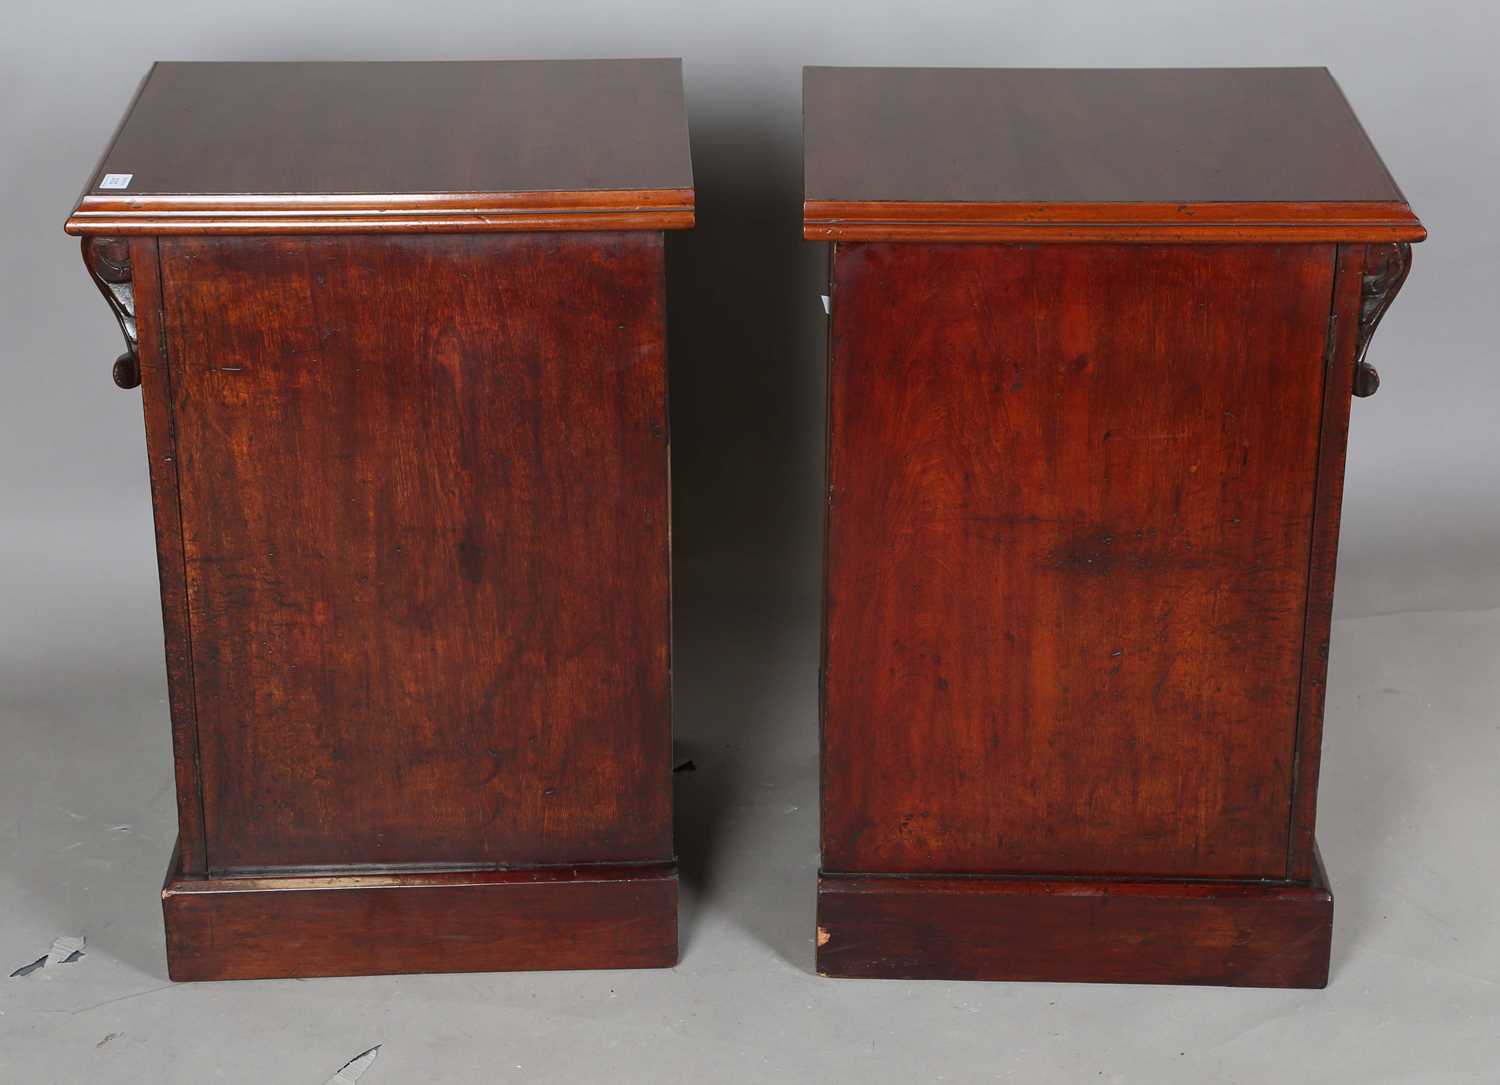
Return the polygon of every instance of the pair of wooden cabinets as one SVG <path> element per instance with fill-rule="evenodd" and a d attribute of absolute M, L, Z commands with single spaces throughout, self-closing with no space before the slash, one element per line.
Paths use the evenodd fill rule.
<path fill-rule="evenodd" d="M 180 831 L 163 898 L 174 979 L 526 968 L 670 966 L 678 957 L 671 799 L 670 575 L 663 232 L 693 225 L 694 195 L 679 65 L 673 60 L 387 64 L 159 64 L 152 71 L 68 223 L 128 339 L 115 380 L 142 388 L 162 590 Z M 1326 980 L 1333 904 L 1312 839 L 1323 695 L 1349 397 L 1375 388 L 1363 350 L 1424 232 L 1324 70 L 1075 71 L 808 69 L 805 236 L 832 242 L 818 970 L 827 974 L 1322 985 Z"/>

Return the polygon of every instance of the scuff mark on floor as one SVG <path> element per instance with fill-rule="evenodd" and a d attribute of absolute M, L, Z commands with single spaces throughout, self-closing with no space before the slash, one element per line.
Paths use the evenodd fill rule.
<path fill-rule="evenodd" d="M 350 1085 L 361 1078 L 377 1058 L 381 1045 L 377 1044 L 356 1056 L 344 1065 L 331 1077 L 326 1081 L 324 1085 Z"/>
<path fill-rule="evenodd" d="M 171 983 L 166 983 L 146 990 L 133 992 L 100 1001 L 81 1008 L 69 1011 L 73 1016 L 91 1012 L 105 1006 L 135 999 L 162 991 L 169 990 L 178 985 Z"/>
<path fill-rule="evenodd" d="M 46 959 L 46 966 L 51 967 L 59 964 L 74 963 L 85 955 L 86 938 L 82 936 L 62 936 L 54 940 Z"/>
<path fill-rule="evenodd" d="M 82 936 L 61 936 L 54 940 L 48 952 L 30 963 L 20 966 L 10 974 L 10 978 L 20 978 L 28 976 L 45 967 L 74 963 L 85 955 L 86 938 Z"/>
<path fill-rule="evenodd" d="M 10 978 L 18 978 L 28 976 L 33 972 L 43 967 L 47 961 L 47 956 L 45 954 L 30 963 L 19 967 L 10 974 Z"/>

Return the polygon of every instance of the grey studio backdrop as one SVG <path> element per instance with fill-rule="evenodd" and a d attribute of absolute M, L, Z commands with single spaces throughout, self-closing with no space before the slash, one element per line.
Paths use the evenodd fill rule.
<path fill-rule="evenodd" d="M 1499 180 L 1494 8 L 1478 3 L 957 2 L 572 3 L 191 3 L 168 0 L 12 4 L 0 40 L 3 319 L 0 434 L 0 1081 L 322 1082 L 359 1051 L 382 1044 L 365 1085 L 414 1081 L 1108 1081 L 1491 1082 L 1500 1070 L 1500 934 L 1495 921 L 1500 594 L 1500 436 L 1495 425 L 1500 376 L 1492 344 Z M 684 57 L 700 225 L 669 240 L 679 756 L 697 767 L 677 775 L 678 839 L 684 872 L 683 961 L 671 972 L 423 976 L 175 986 L 166 982 L 157 891 L 175 829 L 160 625 L 139 393 L 116 390 L 108 375 L 121 338 L 60 224 L 151 60 L 407 59 L 657 56 Z M 969 66 L 1329 65 L 1431 234 L 1371 350 L 1385 387 L 1353 408 L 1319 829 L 1337 900 L 1332 986 L 1326 992 L 830 981 L 812 976 L 824 316 L 818 299 L 825 249 L 800 239 L 800 68 L 804 63 Z M 87 936 L 83 958 L 5 979 L 64 934 Z"/>

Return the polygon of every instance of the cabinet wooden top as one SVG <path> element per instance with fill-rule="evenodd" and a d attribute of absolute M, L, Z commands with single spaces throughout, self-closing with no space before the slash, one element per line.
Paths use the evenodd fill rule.
<path fill-rule="evenodd" d="M 461 62 L 161 63 L 154 65 L 65 227 L 71 233 L 253 233 L 668 229 L 692 226 L 694 198 L 680 60 L 653 59 Z"/>
<path fill-rule="evenodd" d="M 970 69 L 810 67 L 804 70 L 805 237 L 820 240 L 1346 240 L 1420 240 L 1426 235 L 1327 69 Z"/>

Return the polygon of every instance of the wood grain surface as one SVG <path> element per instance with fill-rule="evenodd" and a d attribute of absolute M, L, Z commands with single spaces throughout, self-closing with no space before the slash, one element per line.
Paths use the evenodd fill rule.
<path fill-rule="evenodd" d="M 677 961 L 677 875 L 672 867 L 600 867 L 527 871 L 287 878 L 169 879 L 163 890 L 169 974 L 176 981 L 514 970 L 672 967 Z"/>
<path fill-rule="evenodd" d="M 171 383 L 166 365 L 158 244 L 156 238 L 135 238 L 128 241 L 138 333 L 138 359 L 155 532 L 178 817 L 179 866 L 187 875 L 202 875 L 207 869 L 199 756 L 198 723 L 190 637 Z"/>
<path fill-rule="evenodd" d="M 1345 468 L 1352 405 L 1362 278 L 1367 246 L 1349 245 L 1338 247 L 1329 335 L 1324 358 L 1325 401 L 1320 424 L 1318 486 L 1311 535 L 1308 594 L 1299 683 L 1297 747 L 1293 765 L 1293 801 L 1290 821 L 1287 878 L 1303 882 L 1312 877 L 1318 864 L 1315 829 L 1328 663 L 1331 639 L 1333 604 Z"/>
<path fill-rule="evenodd" d="M 1309 885 L 1194 882 L 1153 882 L 976 878 L 821 877 L 818 896 L 817 965 L 819 975 L 858 978 L 1201 984 L 1238 986 L 1322 988 L 1328 981 L 1334 900 L 1319 869 Z"/>
<path fill-rule="evenodd" d="M 1425 234 L 1330 74 L 1322 68 L 1208 69 L 982 69 L 810 67 L 804 70 L 805 236 L 816 240 L 1031 241 L 1417 240 Z"/>
<path fill-rule="evenodd" d="M 668 478 L 660 234 L 536 234 L 438 237 L 165 238 L 160 243 L 167 371 L 147 374 L 148 391 L 171 398 L 208 870 L 219 873 L 371 866 L 510 866 L 671 860 Z"/>
<path fill-rule="evenodd" d="M 66 226 L 72 233 L 278 233 L 668 229 L 692 226 L 694 198 L 680 60 L 558 60 L 442 62 L 160 63 L 154 66 Z M 106 174 L 130 175 L 126 189 L 100 188 Z"/>
<path fill-rule="evenodd" d="M 823 863 L 828 872 L 1058 874 L 1251 879 L 1284 878 L 1335 253 L 1333 246 L 1034 246 L 839 244 L 834 255 L 823 740 Z"/>

